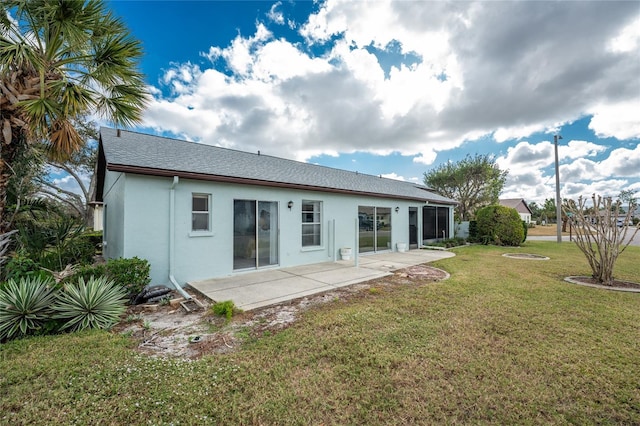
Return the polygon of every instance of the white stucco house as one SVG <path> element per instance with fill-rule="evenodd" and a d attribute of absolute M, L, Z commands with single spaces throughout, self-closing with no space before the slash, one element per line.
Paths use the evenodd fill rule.
<path fill-rule="evenodd" d="M 152 285 L 161 285 L 176 281 L 181 285 L 190 281 L 221 277 L 256 269 L 286 267 L 338 260 L 340 248 L 351 248 L 361 254 L 397 250 L 399 242 L 414 249 L 432 240 L 453 237 L 453 200 L 443 197 L 422 185 L 268 156 L 110 128 L 101 128 L 97 169 L 97 186 L 94 202 L 102 204 L 104 254 L 106 258 L 139 257 L 150 261 Z"/>

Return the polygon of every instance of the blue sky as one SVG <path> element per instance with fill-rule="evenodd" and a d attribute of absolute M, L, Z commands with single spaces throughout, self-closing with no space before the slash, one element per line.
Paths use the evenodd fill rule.
<path fill-rule="evenodd" d="M 248 151 L 263 153 L 377 175 L 421 182 L 424 172 L 444 162 L 459 160 L 468 154 L 491 154 L 510 175 L 502 197 L 540 202 L 555 196 L 553 161 L 553 134 L 561 134 L 560 152 L 562 196 L 572 198 L 593 193 L 616 196 L 622 189 L 633 189 L 640 198 L 640 2 L 513 2 L 339 1 L 286 1 L 109 1 L 109 5 L 144 45 L 145 55 L 141 65 L 154 97 L 138 130 Z"/>

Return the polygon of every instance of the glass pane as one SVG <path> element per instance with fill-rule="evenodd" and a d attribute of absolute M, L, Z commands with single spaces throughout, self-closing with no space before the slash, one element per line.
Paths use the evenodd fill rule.
<path fill-rule="evenodd" d="M 279 263 L 278 225 L 278 203 L 274 202 L 268 202 L 260 201 L 258 204 L 258 232 L 257 236 L 258 258 L 258 267 L 264 266 L 275 265 Z"/>
<path fill-rule="evenodd" d="M 233 244 L 234 264 L 234 269 L 256 268 L 256 202 L 251 200 L 234 200 L 234 240 Z"/>
<path fill-rule="evenodd" d="M 209 231 L 209 213 L 192 213 L 192 231 Z"/>
<path fill-rule="evenodd" d="M 423 240 L 433 239 L 437 237 L 436 220 L 436 207 L 426 206 L 423 209 Z"/>
<path fill-rule="evenodd" d="M 374 208 L 372 207 L 359 206 L 358 210 L 359 230 L 359 252 L 361 253 L 374 251 L 375 247 L 374 242 L 375 235 L 374 230 L 375 223 Z"/>
<path fill-rule="evenodd" d="M 321 246 L 321 225 L 317 224 L 302 224 L 302 247 L 311 246 Z"/>
<path fill-rule="evenodd" d="M 196 195 L 195 194 L 192 198 L 192 211 L 208 211 L 208 196 Z"/>
<path fill-rule="evenodd" d="M 449 209 L 444 207 L 437 207 L 437 238 L 441 238 L 444 239 L 448 238 L 448 221 Z"/>
<path fill-rule="evenodd" d="M 391 249 L 391 208 L 385 208 L 377 207 L 376 210 L 376 251 L 383 250 L 387 250 Z"/>
<path fill-rule="evenodd" d="M 414 207 L 409 207 L 409 243 L 412 245 L 418 245 L 418 210 Z"/>

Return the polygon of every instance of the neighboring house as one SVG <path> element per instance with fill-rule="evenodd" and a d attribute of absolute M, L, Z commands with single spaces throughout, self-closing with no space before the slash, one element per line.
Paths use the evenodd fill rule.
<path fill-rule="evenodd" d="M 524 199 L 500 199 L 499 202 L 500 205 L 512 208 L 515 208 L 518 212 L 522 220 L 529 224 L 531 221 L 532 213 L 530 209 Z"/>
<path fill-rule="evenodd" d="M 268 156 L 103 127 L 100 134 L 96 193 L 93 201 L 102 205 L 103 221 L 103 255 L 108 258 L 136 256 L 150 261 L 152 284 L 167 284 L 173 276 L 180 283 L 223 276 L 263 268 L 286 267 L 338 260 L 340 248 L 358 248 L 358 254 L 397 250 L 397 244 L 418 247 L 430 241 L 453 237 L 453 200 L 443 197 L 421 185 Z"/>

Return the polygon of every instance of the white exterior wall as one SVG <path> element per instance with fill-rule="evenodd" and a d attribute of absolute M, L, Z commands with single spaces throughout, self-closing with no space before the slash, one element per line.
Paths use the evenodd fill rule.
<path fill-rule="evenodd" d="M 279 206 L 279 268 L 336 260 L 340 259 L 339 248 L 346 247 L 356 248 L 358 233 L 358 206 L 387 207 L 391 209 L 392 223 L 392 250 L 396 250 L 396 243 L 409 243 L 409 207 L 418 207 L 420 229 L 422 225 L 422 203 L 382 198 L 222 183 L 181 179 L 175 187 L 175 261 L 173 274 L 179 283 L 233 274 L 233 240 L 234 200 L 252 200 L 277 202 Z M 105 212 L 108 242 L 105 257 L 139 257 L 150 261 L 152 285 L 167 285 L 169 272 L 170 190 L 174 178 L 127 174 L 126 181 L 123 175 L 108 193 L 109 186 L 105 184 Z M 322 201 L 322 245 L 318 248 L 303 248 L 301 244 L 302 216 L 301 212 L 302 200 Z M 211 194 L 211 233 L 191 233 L 192 193 Z M 451 207 L 449 231 L 453 237 L 453 210 Z M 116 173 L 107 173 L 106 184 L 114 180 Z M 126 195 L 120 197 L 115 194 L 116 189 Z M 294 202 L 291 210 L 286 206 L 290 200 Z M 335 219 L 335 233 L 332 225 Z M 119 233 L 114 232 L 118 226 Z"/>
<path fill-rule="evenodd" d="M 124 201 L 126 176 L 122 173 L 112 172 L 106 171 L 103 196 L 103 255 L 106 259 L 123 257 L 125 228 L 124 224 L 125 206 Z"/>

